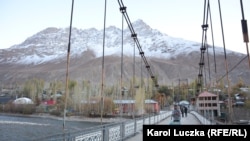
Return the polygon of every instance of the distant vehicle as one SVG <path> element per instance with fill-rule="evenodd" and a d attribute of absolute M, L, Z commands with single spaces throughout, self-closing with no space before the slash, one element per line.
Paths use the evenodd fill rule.
<path fill-rule="evenodd" d="M 237 102 L 233 103 L 233 106 L 237 106 L 235 107 L 240 106 L 244 106 L 246 104 L 242 101 L 235 101 Z"/>
<path fill-rule="evenodd" d="M 240 94 L 235 94 L 235 99 L 238 101 L 244 101 L 246 99 Z"/>

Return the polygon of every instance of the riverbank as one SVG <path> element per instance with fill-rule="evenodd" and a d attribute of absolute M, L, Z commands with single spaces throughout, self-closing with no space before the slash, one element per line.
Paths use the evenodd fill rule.
<path fill-rule="evenodd" d="M 124 121 L 129 119 L 121 118 L 122 117 L 108 118 L 93 117 L 77 116 L 67 116 L 66 118 L 65 116 L 65 121 L 75 121 L 92 122 L 97 122 L 102 123 L 100 122 L 108 123 L 112 123 Z M 45 113 L 35 113 L 30 115 L 24 114 L 8 113 L 0 113 L 0 115 L 4 116 L 8 116 L 23 117 L 29 117 L 42 118 L 46 118 L 60 120 L 64 120 L 64 118 L 60 116 L 56 116 Z"/>
<path fill-rule="evenodd" d="M 109 123 L 120 122 L 126 120 L 128 119 L 126 119 L 117 117 L 113 118 L 107 118 L 93 117 L 77 116 L 68 116 L 64 118 L 66 119 L 64 120 L 69 121 L 78 121 L 93 122 L 102 122 Z M 54 116 L 49 114 L 43 113 L 37 113 L 39 114 L 35 114 L 29 115 L 33 117 L 49 118 L 60 120 L 63 120 L 63 117 Z"/>

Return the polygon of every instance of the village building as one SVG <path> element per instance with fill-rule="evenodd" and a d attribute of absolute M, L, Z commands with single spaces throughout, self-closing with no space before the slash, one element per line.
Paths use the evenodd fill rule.
<path fill-rule="evenodd" d="M 219 99 L 218 95 L 205 91 L 201 93 L 198 96 L 196 103 L 197 111 L 202 114 L 206 117 L 209 117 L 210 119 L 214 119 L 214 117 L 220 116 L 220 108 Z"/>

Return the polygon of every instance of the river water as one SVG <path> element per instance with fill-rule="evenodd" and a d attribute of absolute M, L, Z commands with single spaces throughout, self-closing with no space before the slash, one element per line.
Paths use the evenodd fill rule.
<path fill-rule="evenodd" d="M 57 134 L 62 133 L 63 133 L 63 120 L 62 120 L 47 118 L 34 117 L 20 116 L 0 115 L 0 141 L 25 141 L 34 140 L 40 138 Z M 101 125 L 97 122 L 77 121 L 65 121 L 65 129 L 68 131 L 73 132 L 82 130 L 84 130 L 82 129 Z"/>

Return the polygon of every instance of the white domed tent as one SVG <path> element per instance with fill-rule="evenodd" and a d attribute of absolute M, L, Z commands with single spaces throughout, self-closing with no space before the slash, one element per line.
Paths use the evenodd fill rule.
<path fill-rule="evenodd" d="M 34 104 L 34 103 L 31 99 L 24 97 L 20 98 L 18 98 L 12 102 L 15 104 Z"/>

